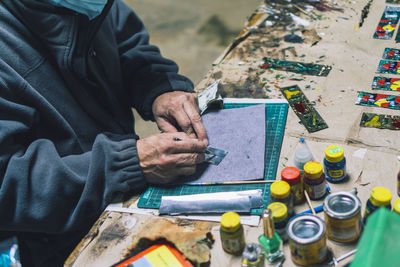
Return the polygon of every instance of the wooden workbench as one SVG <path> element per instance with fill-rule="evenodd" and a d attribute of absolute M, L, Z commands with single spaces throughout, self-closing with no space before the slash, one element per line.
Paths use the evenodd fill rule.
<path fill-rule="evenodd" d="M 219 78 L 223 97 L 283 98 L 278 88 L 297 84 L 311 101 L 315 101 L 315 107 L 328 124 L 330 128 L 309 134 L 296 115 L 290 108 L 278 168 L 278 174 L 285 166 L 291 166 L 294 153 L 299 138 L 304 136 L 317 161 L 322 162 L 325 148 L 329 145 L 338 144 L 344 148 L 349 176 L 349 180 L 340 184 L 331 184 L 331 191 L 342 191 L 357 187 L 363 210 L 372 188 L 376 186 L 384 186 L 392 191 L 393 200 L 397 198 L 396 189 L 396 177 L 399 165 L 397 159 L 400 152 L 400 131 L 384 130 L 360 127 L 361 113 L 368 112 L 399 115 L 398 111 L 380 108 L 363 107 L 354 104 L 358 91 L 371 91 L 371 83 L 385 47 L 396 47 L 395 40 L 377 40 L 372 38 L 385 6 L 384 0 L 359 0 L 351 1 L 339 0 L 335 2 L 326 2 L 330 7 L 343 8 L 343 12 L 333 11 L 320 12 L 314 8 L 312 12 L 294 6 L 289 10 L 297 16 L 311 23 L 307 26 L 291 26 L 281 18 L 270 23 L 265 21 L 268 16 L 266 9 L 261 6 L 250 18 L 246 26 L 237 38 L 215 62 L 207 75 L 196 87 L 198 93 Z M 168 219 L 154 216 L 105 211 L 85 238 L 66 261 L 66 266 L 109 266 L 124 258 L 133 248 L 141 237 L 149 237 L 164 233 L 165 238 L 176 239 L 177 232 L 182 231 L 182 237 L 178 240 L 184 248 L 192 246 L 193 250 L 182 251 L 188 257 L 203 262 L 210 260 L 211 266 L 240 266 L 240 257 L 233 257 L 223 252 L 220 241 L 219 224 L 206 222 L 190 222 L 179 219 Z M 265 56 L 282 59 L 331 65 L 332 69 L 327 77 L 306 76 L 292 73 L 265 70 L 260 67 Z M 262 231 L 261 223 L 258 227 L 245 226 L 246 242 L 256 242 Z M 355 248 L 355 244 L 345 246 L 328 241 L 328 246 L 337 257 Z M 304 38 L 305 42 L 297 44 L 283 42 L 283 36 L 292 31 Z M 283 248 L 287 259 L 282 266 L 294 266 L 287 245 Z M 295 208 L 298 212 L 308 209 L 305 204 Z M 369 12 L 361 12 L 364 8 L 370 3 Z M 315 206 L 320 205 L 322 201 L 312 201 Z M 203 245 L 192 243 L 203 239 Z M 209 253 L 212 237 L 215 241 Z M 360 28 L 362 16 L 364 20 Z"/>

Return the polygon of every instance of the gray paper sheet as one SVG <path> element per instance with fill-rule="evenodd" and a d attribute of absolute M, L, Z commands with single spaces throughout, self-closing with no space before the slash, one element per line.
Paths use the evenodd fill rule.
<path fill-rule="evenodd" d="M 203 115 L 202 120 L 206 128 L 209 140 L 209 146 L 221 149 L 228 151 L 228 153 L 219 165 L 213 165 L 205 163 L 199 164 L 197 167 L 196 173 L 188 178 L 190 182 L 198 183 L 199 182 L 217 182 L 234 181 L 263 179 L 264 175 L 265 134 L 265 105 L 261 104 L 243 108 L 227 109 L 220 110 Z"/>

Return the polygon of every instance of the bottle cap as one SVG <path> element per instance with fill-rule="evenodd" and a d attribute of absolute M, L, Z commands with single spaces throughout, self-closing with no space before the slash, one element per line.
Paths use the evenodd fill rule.
<path fill-rule="evenodd" d="M 399 214 L 400 214 L 400 198 L 399 198 L 394 202 L 393 207 L 393 211 Z"/>
<path fill-rule="evenodd" d="M 292 184 L 300 182 L 300 172 L 298 168 L 294 167 L 287 167 L 282 170 L 281 175 L 282 180 L 283 180 L 289 183 L 290 184 Z"/>
<path fill-rule="evenodd" d="M 286 220 L 287 216 L 287 207 L 284 203 L 278 202 L 274 202 L 270 204 L 269 204 L 267 208 L 268 210 L 269 208 L 272 212 L 272 216 L 275 224 Z"/>
<path fill-rule="evenodd" d="M 274 237 L 275 233 L 274 225 L 272 215 L 272 211 L 268 209 L 264 209 L 266 210 L 263 210 L 262 216 L 264 231 L 264 236 L 268 238 L 270 238 Z"/>
<path fill-rule="evenodd" d="M 328 162 L 336 163 L 341 161 L 344 157 L 344 151 L 342 147 L 335 145 L 331 145 L 333 146 L 328 146 L 325 151 L 325 157 Z"/>
<path fill-rule="evenodd" d="M 227 212 L 223 214 L 221 218 L 221 227 L 223 227 L 225 231 L 229 232 L 233 232 L 235 231 L 239 228 L 240 224 L 240 217 L 238 213 L 234 212 Z"/>
<path fill-rule="evenodd" d="M 283 181 L 275 181 L 277 182 L 273 182 L 270 187 L 270 191 L 272 196 L 279 199 L 283 199 L 289 196 L 290 192 L 290 186 L 287 182 Z"/>
<path fill-rule="evenodd" d="M 305 176 L 308 178 L 312 179 L 316 179 L 320 178 L 323 172 L 323 167 L 321 163 L 314 161 L 310 161 L 305 164 L 304 167 Z"/>
<path fill-rule="evenodd" d="M 383 187 L 375 187 L 371 192 L 370 200 L 374 206 L 385 206 L 390 205 L 391 200 L 392 196 L 390 191 L 387 189 Z"/>

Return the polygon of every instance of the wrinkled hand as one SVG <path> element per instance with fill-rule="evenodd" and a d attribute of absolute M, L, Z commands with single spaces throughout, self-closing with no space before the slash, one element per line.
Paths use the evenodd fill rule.
<path fill-rule="evenodd" d="M 198 111 L 197 94 L 178 91 L 165 93 L 157 97 L 153 103 L 152 108 L 155 120 L 160 130 L 167 133 L 179 132 L 181 130 L 190 136 L 204 142 L 208 146 L 208 141 L 206 131 Z"/>
<path fill-rule="evenodd" d="M 153 135 L 137 141 L 137 148 L 140 164 L 146 181 L 155 184 L 163 184 L 171 182 L 181 175 L 189 175 L 194 173 L 196 169 L 196 164 L 203 162 L 205 158 L 204 154 L 206 146 L 203 142 L 192 138 L 182 132 L 175 133 L 164 133 Z"/>

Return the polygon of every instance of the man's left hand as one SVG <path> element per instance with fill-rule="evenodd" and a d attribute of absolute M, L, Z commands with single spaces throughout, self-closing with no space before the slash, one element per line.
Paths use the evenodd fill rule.
<path fill-rule="evenodd" d="M 152 108 L 154 117 L 160 130 L 167 133 L 183 131 L 188 135 L 203 141 L 208 146 L 208 141 L 206 131 L 201 119 L 198 108 L 197 94 L 178 91 L 171 92 L 165 93 L 157 97 L 153 103 Z"/>

